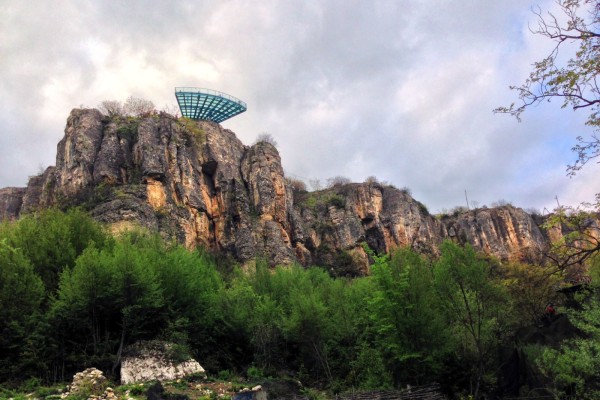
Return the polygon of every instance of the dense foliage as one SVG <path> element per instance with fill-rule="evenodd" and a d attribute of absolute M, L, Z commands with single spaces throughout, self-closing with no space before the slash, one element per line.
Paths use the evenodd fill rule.
<path fill-rule="evenodd" d="M 379 389 L 437 382 L 450 392 L 478 395 L 499 390 L 504 350 L 512 348 L 517 329 L 539 320 L 556 281 L 549 278 L 544 269 L 516 264 L 504 265 L 476 254 L 473 249 L 445 241 L 439 258 L 430 259 L 404 248 L 387 255 L 377 255 L 365 247 L 373 262 L 370 277 L 343 279 L 331 277 L 325 269 L 290 266 L 270 270 L 261 259 L 248 269 L 230 268 L 225 276 L 213 258 L 200 251 L 190 251 L 140 230 L 113 237 L 87 215 L 75 209 L 65 213 L 49 209 L 0 226 L 0 382 L 14 386 L 32 377 L 48 382 L 68 380 L 73 373 L 93 365 L 116 379 L 123 348 L 140 340 L 159 339 L 173 342 L 182 356 L 194 355 L 210 373 L 233 373 L 260 376 L 286 375 L 335 392 L 352 389 Z M 589 390 L 598 367 L 597 362 L 599 322 L 597 300 L 593 300 L 571 318 L 587 335 L 566 341 L 562 347 L 539 349 L 536 367 L 557 385 L 551 390 Z"/>

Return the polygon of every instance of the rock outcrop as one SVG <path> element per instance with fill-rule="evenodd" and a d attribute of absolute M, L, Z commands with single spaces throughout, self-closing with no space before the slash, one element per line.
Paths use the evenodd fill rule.
<path fill-rule="evenodd" d="M 206 372 L 196 360 L 186 357 L 179 360 L 175 350 L 175 345 L 163 342 L 153 341 L 151 342 L 140 342 L 127 349 L 121 363 L 120 375 L 122 384 L 130 384 L 147 382 L 152 381 L 170 381 L 182 378 L 191 375 L 199 375 L 206 378 Z"/>
<path fill-rule="evenodd" d="M 317 264 L 335 269 L 336 274 L 351 275 L 366 273 L 369 262 L 361 244 L 365 243 L 378 252 L 386 252 L 398 246 L 411 246 L 422 252 L 435 254 L 442 240 L 448 238 L 472 245 L 476 248 L 503 259 L 537 260 L 547 245 L 547 240 L 531 217 L 520 209 L 508 206 L 494 209 L 480 209 L 449 218 L 438 219 L 428 213 L 426 208 L 407 193 L 391 186 L 375 183 L 347 184 L 316 192 L 295 191 L 285 178 L 278 150 L 264 141 L 247 147 L 230 131 L 213 122 L 178 119 L 164 113 L 143 118 L 107 118 L 95 109 L 74 109 L 68 119 L 64 137 L 58 145 L 56 163 L 42 174 L 31 178 L 26 188 L 0 188 L 0 218 L 10 219 L 39 208 L 51 206 L 83 205 L 97 219 L 118 230 L 137 225 L 155 230 L 190 247 L 201 246 L 228 254 L 243 263 L 262 256 L 273 265 L 298 261 L 304 265 Z"/>
<path fill-rule="evenodd" d="M 9 187 L 0 189 L 0 221 L 9 219 L 13 219 L 18 216 L 22 206 L 24 194 L 25 194 L 26 190 L 25 188 L 19 188 Z"/>
<path fill-rule="evenodd" d="M 477 250 L 504 260 L 534 262 L 539 261 L 548 245 L 548 241 L 532 217 L 521 209 L 508 205 L 494 208 L 483 208 L 467 211 L 453 217 L 446 217 L 442 219 L 449 236 L 456 239 L 461 243 L 469 243 Z"/>
<path fill-rule="evenodd" d="M 102 396 L 108 387 L 108 380 L 101 371 L 95 368 L 87 368 L 87 369 L 74 375 L 73 380 L 67 391 L 60 397 L 65 398 L 70 395 L 86 398 L 98 398 Z"/>

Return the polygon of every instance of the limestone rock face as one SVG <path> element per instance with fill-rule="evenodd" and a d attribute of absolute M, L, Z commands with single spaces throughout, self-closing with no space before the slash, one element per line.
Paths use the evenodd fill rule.
<path fill-rule="evenodd" d="M 399 246 L 411 246 L 427 253 L 436 253 L 444 235 L 443 225 L 426 211 L 424 206 L 413 199 L 406 193 L 391 186 L 385 186 L 374 183 L 340 185 L 324 191 L 313 193 L 304 193 L 297 196 L 296 212 L 300 215 L 298 221 L 302 235 L 296 238 L 308 252 L 309 262 L 333 268 L 344 264 L 348 269 L 341 274 L 354 274 L 367 272 L 368 260 L 361 244 L 365 243 L 378 253 L 387 252 Z"/>
<path fill-rule="evenodd" d="M 102 142 L 104 130 L 101 113 L 97 110 L 74 109 L 68 119 L 64 137 L 59 143 L 57 148 L 56 171 L 56 183 L 65 196 L 74 196 L 83 188 L 93 182 L 93 173 L 95 164 Z"/>
<path fill-rule="evenodd" d="M 121 384 L 129 384 L 146 382 L 155 380 L 158 381 L 167 381 L 179 379 L 192 374 L 199 374 L 206 377 L 205 371 L 198 362 L 192 359 L 177 361 L 173 360 L 169 353 L 172 349 L 174 345 L 163 342 L 140 342 L 128 349 L 121 363 Z"/>
<path fill-rule="evenodd" d="M 521 209 L 508 205 L 495 208 L 487 208 L 472 210 L 452 218 L 443 219 L 450 236 L 462 243 L 469 243 L 477 250 L 497 257 L 503 260 L 536 262 L 542 258 L 544 252 L 548 247 L 548 241 L 532 217 Z"/>
<path fill-rule="evenodd" d="M 282 166 L 278 152 L 274 146 L 265 142 L 260 142 L 249 148 L 241 162 L 242 179 L 248 184 L 250 223 L 255 244 L 254 252 L 265 256 L 276 264 L 287 264 L 295 260 L 291 242 L 292 233 L 290 221 L 288 215 L 292 201 L 288 194 Z"/>
<path fill-rule="evenodd" d="M 548 241 L 531 217 L 518 208 L 481 209 L 441 220 L 429 215 L 426 208 L 407 193 L 391 186 L 369 183 L 342 185 L 311 193 L 296 190 L 286 181 L 277 149 L 265 141 L 247 147 L 230 131 L 213 122 L 178 119 L 164 113 L 143 118 L 107 118 L 95 109 L 74 109 L 68 119 L 64 138 L 59 142 L 55 166 L 30 179 L 27 188 L 0 188 L 0 219 L 14 219 L 22 213 L 49 206 L 83 205 L 97 219 L 116 231 L 138 225 L 154 230 L 189 247 L 203 246 L 211 250 L 228 254 L 244 264 L 261 256 L 274 265 L 298 261 L 305 265 L 317 264 L 334 270 L 339 275 L 367 274 L 369 262 L 361 244 L 366 243 L 377 252 L 386 252 L 398 246 L 410 246 L 424 253 L 436 254 L 442 241 L 447 238 L 472 245 L 476 248 L 503 259 L 529 260 L 540 256 Z"/>
<path fill-rule="evenodd" d="M 0 189 L 0 220 L 11 219 L 18 217 L 22 206 L 23 199 L 26 189 L 24 188 L 19 188 L 9 187 Z"/>

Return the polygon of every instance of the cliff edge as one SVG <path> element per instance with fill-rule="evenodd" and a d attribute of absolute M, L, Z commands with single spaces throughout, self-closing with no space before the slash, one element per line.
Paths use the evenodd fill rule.
<path fill-rule="evenodd" d="M 422 252 L 435 254 L 442 240 L 449 238 L 462 243 L 471 243 L 476 249 L 505 260 L 538 261 L 549 242 L 530 215 L 512 206 L 474 210 L 457 215 L 437 218 L 429 214 L 426 208 L 407 193 L 391 186 L 374 183 L 346 184 L 315 192 L 298 190 L 285 178 L 279 154 L 275 147 L 263 141 L 247 147 L 230 131 L 215 123 L 178 118 L 162 113 L 143 118 L 105 117 L 96 109 L 74 109 L 68 118 L 64 137 L 57 146 L 56 166 L 47 168 L 43 174 L 30 178 L 27 188 L 0 188 L 0 219 L 13 219 L 24 213 L 47 207 L 83 206 L 98 220 L 117 231 L 136 224 L 154 230 L 191 248 L 199 246 L 228 254 L 243 263 L 261 255 L 273 265 L 299 262 L 305 265 L 316 264 L 333 269 L 337 275 L 355 275 L 367 272 L 368 260 L 361 244 L 366 243 L 377 252 L 386 252 L 398 246 L 410 246 Z"/>

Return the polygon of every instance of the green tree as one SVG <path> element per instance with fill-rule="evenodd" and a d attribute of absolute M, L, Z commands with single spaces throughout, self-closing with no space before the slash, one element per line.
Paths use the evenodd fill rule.
<path fill-rule="evenodd" d="M 556 291 L 556 287 L 564 279 L 561 275 L 556 273 L 556 267 L 549 265 L 534 265 L 517 262 L 511 262 L 498 265 L 499 272 L 502 277 L 502 283 L 506 288 L 516 312 L 520 317 L 520 321 L 521 325 L 526 326 L 535 322 L 539 322 L 548 303 L 558 303 L 561 298 L 561 294 Z"/>
<path fill-rule="evenodd" d="M 164 339 L 193 350 L 200 359 L 206 359 L 217 345 L 218 332 L 223 318 L 219 310 L 219 302 L 224 290 L 223 282 L 212 261 L 205 255 L 197 251 L 190 251 L 180 246 L 175 246 L 162 250 L 156 250 L 162 247 L 158 244 L 147 250 L 153 253 L 151 257 L 155 260 L 157 267 L 157 278 L 161 288 L 165 306 L 167 325 L 161 335 Z"/>
<path fill-rule="evenodd" d="M 304 269 L 296 265 L 288 267 L 278 267 L 272 274 L 265 263 L 258 263 L 255 273 L 251 279 L 251 283 L 258 297 L 257 305 L 262 308 L 262 316 L 270 319 L 253 322 L 254 329 L 263 328 L 276 331 L 269 333 L 273 338 L 282 340 L 289 345 L 293 345 L 295 349 L 290 355 L 297 367 L 301 365 L 310 365 L 312 369 L 311 374 L 314 379 L 320 380 L 323 376 L 328 384 L 332 384 L 333 378 L 329 353 L 330 346 L 328 342 L 333 334 L 329 308 L 327 302 L 326 295 L 333 280 L 324 270 L 317 268 Z M 253 334 L 255 340 L 259 331 L 255 330 Z"/>
<path fill-rule="evenodd" d="M 594 293 L 586 302 L 581 311 L 571 310 L 567 311 L 570 321 L 584 334 L 580 337 L 564 340 L 558 349 L 550 348 L 544 349 L 542 355 L 537 361 L 538 365 L 543 373 L 547 376 L 554 387 L 552 388 L 557 396 L 569 394 L 579 399 L 600 399 L 600 384 L 597 379 L 600 368 L 600 300 L 598 293 Z"/>
<path fill-rule="evenodd" d="M 78 209 L 74 209 L 64 212 L 54 209 L 50 209 L 26 215 L 16 222 L 5 224 L 0 229 L 0 237 L 6 237 L 11 246 L 20 249 L 42 279 L 49 297 L 57 289 L 60 274 L 65 267 L 73 267 L 76 259 L 90 243 L 94 243 L 100 248 L 110 244 L 111 240 L 100 224 L 93 220 L 89 215 Z"/>
<path fill-rule="evenodd" d="M 223 333 L 219 340 L 219 348 L 221 352 L 221 363 L 220 367 L 225 367 L 229 368 L 236 367 L 243 363 L 250 363 L 254 360 L 249 355 L 254 352 L 251 345 L 252 325 L 252 321 L 256 315 L 253 311 L 256 307 L 258 297 L 249 281 L 248 276 L 240 271 L 239 269 L 235 269 L 233 273 L 235 276 L 224 291 L 220 299 L 219 308 L 222 315 L 222 325 Z M 280 355 L 281 359 L 286 356 Z"/>
<path fill-rule="evenodd" d="M 41 318 L 40 305 L 44 297 L 44 289 L 41 279 L 35 273 L 30 263 L 20 250 L 9 245 L 7 239 L 0 239 L 0 382 L 10 379 L 23 379 L 23 374 L 37 372 L 41 359 L 34 354 L 39 354 L 42 350 L 36 348 L 35 336 Z"/>
<path fill-rule="evenodd" d="M 116 304 L 117 291 L 113 283 L 116 272 L 113 264 L 107 254 L 91 246 L 78 258 L 73 269 L 67 268 L 61 275 L 56 299 L 52 303 L 50 312 L 52 324 L 54 328 L 53 334 L 58 344 L 58 357 L 55 361 L 56 365 L 62 365 L 67 364 L 67 369 L 90 363 L 106 368 L 113 358 L 115 348 L 117 341 L 116 326 L 115 322 L 119 316 Z M 65 374 L 63 369 L 61 376 Z"/>
<path fill-rule="evenodd" d="M 477 255 L 471 246 L 467 245 L 463 248 L 449 241 L 445 241 L 441 247 L 441 256 L 434 266 L 436 288 L 446 314 L 447 323 L 455 336 L 455 342 L 464 366 L 471 376 L 471 391 L 475 399 L 479 398 L 487 373 L 495 364 L 497 351 L 503 339 L 510 335 L 510 326 L 509 299 L 503 287 L 492 279 L 491 272 L 484 260 Z"/>
<path fill-rule="evenodd" d="M 578 143 L 573 149 L 578 155 L 576 162 L 568 168 L 569 174 L 573 175 L 589 161 L 600 156 L 600 139 L 597 133 L 600 128 L 600 89 L 598 79 L 600 68 L 600 2 L 596 0 L 555 0 L 562 14 L 544 13 L 540 10 L 534 11 L 538 20 L 537 28 L 533 29 L 533 33 L 543 36 L 555 42 L 555 46 L 548 56 L 542 60 L 534 63 L 530 75 L 522 85 L 509 87 L 518 93 L 520 104 L 496 108 L 495 112 L 511 114 L 518 119 L 525 110 L 542 102 L 557 99 L 562 102 L 562 108 L 571 107 L 575 110 L 582 109 L 590 110 L 586 124 L 594 128 L 595 132 L 591 138 L 577 137 Z M 564 62 L 564 51 L 572 56 Z"/>
<path fill-rule="evenodd" d="M 582 399 L 600 399 L 600 385 L 597 379 L 598 372 L 600 368 L 600 281 L 593 279 L 589 291 L 577 294 L 577 298 L 583 305 L 577 309 L 565 309 L 564 311 L 569 320 L 579 331 L 579 336 L 563 340 L 558 348 L 541 348 L 541 355 L 537 356 L 535 361 L 542 372 L 552 384 L 550 388 L 557 397 L 566 395 L 568 393 Z M 590 274 L 594 277 L 600 276 L 600 257 L 596 257 L 590 267 Z"/>
<path fill-rule="evenodd" d="M 369 302 L 372 324 L 377 336 L 376 340 L 396 377 L 402 383 L 420 384 L 434 380 L 442 371 L 444 358 L 449 351 L 447 332 L 443 315 L 440 310 L 431 267 L 422 257 L 410 249 L 401 249 L 394 252 L 390 260 L 387 255 L 377 257 L 371 251 L 371 256 L 375 261 L 372 270 L 374 289 Z"/>
<path fill-rule="evenodd" d="M 110 368 L 109 363 L 112 362 L 113 373 L 120 360 L 123 347 L 138 340 L 152 339 L 165 324 L 164 300 L 156 269 L 157 260 L 147 247 L 148 239 L 138 233 L 132 233 L 123 237 L 110 248 L 99 250 L 92 247 L 88 249 L 78 258 L 74 267 L 66 270 L 62 273 L 56 299 L 52 305 L 51 315 L 59 344 L 59 363 L 67 362 L 67 368 L 76 368 L 91 361 L 98 361 L 105 370 Z"/>
<path fill-rule="evenodd" d="M 328 383 L 332 383 L 333 377 L 329 359 L 327 340 L 331 333 L 329 330 L 328 308 L 320 295 L 318 288 L 313 289 L 302 287 L 296 287 L 290 290 L 289 302 L 290 307 L 284 327 L 284 334 L 287 340 L 297 343 L 300 347 L 299 355 L 303 361 L 304 365 L 310 365 L 318 368 L 316 370 L 323 373 Z"/>
<path fill-rule="evenodd" d="M 112 261 L 116 272 L 112 284 L 116 291 L 117 306 L 120 311 L 120 337 L 119 346 L 112 369 L 113 373 L 120 362 L 123 348 L 127 344 L 142 339 L 152 338 L 156 328 L 161 326 L 164 321 L 164 316 L 161 312 L 164 305 L 161 288 L 158 279 L 155 266 L 156 260 L 143 248 L 135 247 L 135 236 L 133 240 L 127 237 L 123 242 L 117 244 L 112 253 Z"/>
<path fill-rule="evenodd" d="M 270 270 L 266 262 L 259 260 L 255 269 L 237 275 L 223 296 L 224 324 L 229 328 L 229 337 L 223 347 L 235 344 L 235 348 L 248 350 L 236 354 L 237 365 L 244 362 L 252 363 L 267 374 L 283 369 L 296 369 L 303 377 L 303 381 L 327 384 L 333 390 L 337 391 L 347 384 L 355 385 L 365 378 L 363 361 L 374 358 L 364 357 L 357 361 L 356 351 L 368 346 L 363 337 L 368 321 L 366 299 L 372 290 L 368 279 L 352 280 L 331 278 L 327 272 L 320 268 L 305 268 L 294 265 Z M 249 353 L 253 354 L 252 359 L 245 359 Z"/>
<path fill-rule="evenodd" d="M 545 223 L 545 228 L 550 232 L 555 231 L 559 233 L 558 237 L 552 244 L 548 257 L 559 270 L 569 272 L 573 269 L 580 269 L 595 262 L 599 257 L 600 251 L 600 194 L 598 194 L 598 200 L 595 205 L 585 204 L 581 207 L 558 207 Z"/>

